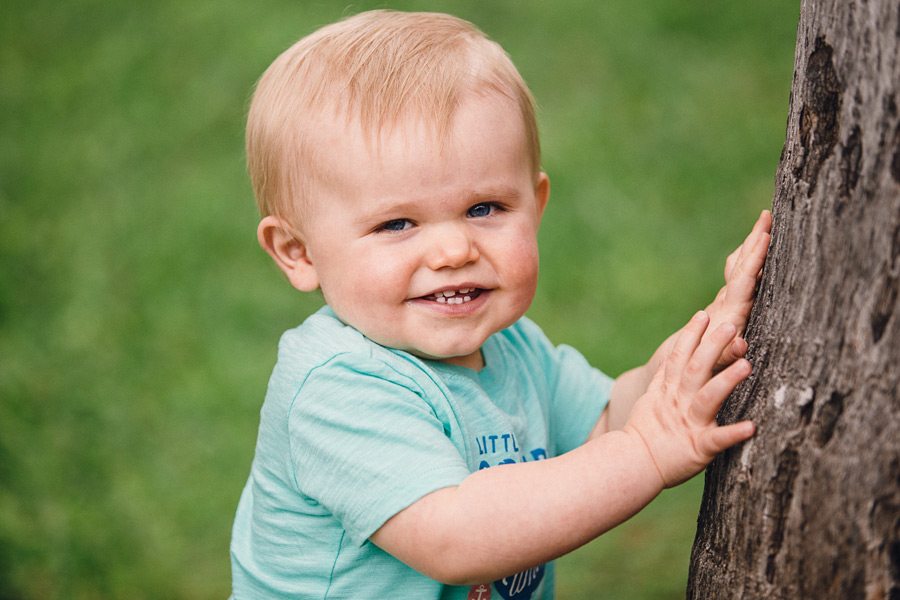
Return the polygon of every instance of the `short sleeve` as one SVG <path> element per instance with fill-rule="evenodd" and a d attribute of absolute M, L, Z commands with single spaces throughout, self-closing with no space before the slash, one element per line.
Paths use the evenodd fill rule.
<path fill-rule="evenodd" d="M 560 454 L 571 450 L 584 443 L 609 401 L 614 380 L 589 364 L 582 354 L 570 346 L 562 345 L 555 348 L 556 365 L 553 396 L 554 406 L 554 428 L 557 450 Z"/>
<path fill-rule="evenodd" d="M 432 405 L 412 379 L 399 373 L 381 361 L 356 355 L 338 355 L 322 366 L 312 370 L 292 403 L 289 414 L 291 457 L 297 486 L 302 493 L 325 507 L 341 524 L 355 543 L 362 544 L 392 516 L 432 491 L 459 484 L 469 473 L 465 460 L 445 433 L 451 428 L 441 420 Z"/>
<path fill-rule="evenodd" d="M 567 344 L 554 345 L 537 325 L 526 318 L 522 318 L 506 333 L 516 346 L 527 349 L 536 363 L 535 370 L 539 370 L 546 379 L 549 395 L 550 427 L 555 455 L 570 451 L 584 443 L 609 401 L 614 380 L 599 370 L 591 366 L 582 354 Z"/>

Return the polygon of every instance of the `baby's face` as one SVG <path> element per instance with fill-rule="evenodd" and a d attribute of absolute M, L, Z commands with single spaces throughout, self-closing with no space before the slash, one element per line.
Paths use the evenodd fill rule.
<path fill-rule="evenodd" d="M 334 168 L 314 199 L 303 229 L 307 250 L 325 298 L 340 319 L 382 345 L 476 369 L 483 367 L 480 348 L 488 337 L 519 320 L 533 300 L 538 274 L 537 230 L 549 191 L 549 182 L 542 172 L 536 182 L 526 153 L 523 128 L 516 105 L 502 97 L 469 94 L 456 113 L 450 134 L 443 145 L 416 123 L 400 124 L 374 144 L 358 126 L 336 127 L 333 140 L 325 140 L 324 160 Z"/>

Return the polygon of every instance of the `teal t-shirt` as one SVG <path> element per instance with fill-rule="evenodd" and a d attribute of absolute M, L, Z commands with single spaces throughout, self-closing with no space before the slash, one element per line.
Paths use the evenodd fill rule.
<path fill-rule="evenodd" d="M 499 581 L 472 587 L 447 586 L 425 577 L 370 543 L 367 539 L 392 516 L 432 491 L 458 484 L 473 471 L 502 464 L 540 460 L 567 452 L 583 443 L 609 399 L 613 380 L 590 366 L 578 352 L 567 346 L 553 346 L 536 325 L 526 318 L 488 339 L 482 348 L 486 366 L 479 372 L 379 346 L 338 320 L 327 306 L 283 335 L 262 411 L 255 458 L 236 513 L 231 548 L 234 598 L 349 599 L 544 599 L 554 597 L 552 564 Z"/>

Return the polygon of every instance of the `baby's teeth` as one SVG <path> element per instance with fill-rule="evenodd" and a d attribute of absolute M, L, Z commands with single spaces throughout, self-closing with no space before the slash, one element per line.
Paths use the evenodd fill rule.
<path fill-rule="evenodd" d="M 446 297 L 441 295 L 435 294 L 435 300 L 439 303 L 456 305 L 471 301 L 472 300 L 471 296 L 458 296 Z"/>
<path fill-rule="evenodd" d="M 434 295 L 437 297 L 452 297 L 458 294 L 467 294 L 473 292 L 475 288 L 464 288 L 459 290 L 453 290 L 441 292 L 438 292 Z"/>
<path fill-rule="evenodd" d="M 435 301 L 442 303 L 459 304 L 466 302 L 471 301 L 471 296 L 465 295 L 475 291 L 475 288 L 462 288 L 464 289 L 439 292 L 434 293 Z M 458 297 L 457 294 L 463 295 Z"/>

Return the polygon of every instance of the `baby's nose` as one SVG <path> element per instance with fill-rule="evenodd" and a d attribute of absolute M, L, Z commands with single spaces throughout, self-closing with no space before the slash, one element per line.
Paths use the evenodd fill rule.
<path fill-rule="evenodd" d="M 427 260 L 427 266 L 433 270 L 445 268 L 459 268 L 476 261 L 481 257 L 476 245 L 465 225 L 455 225 L 438 228 L 431 237 Z"/>

